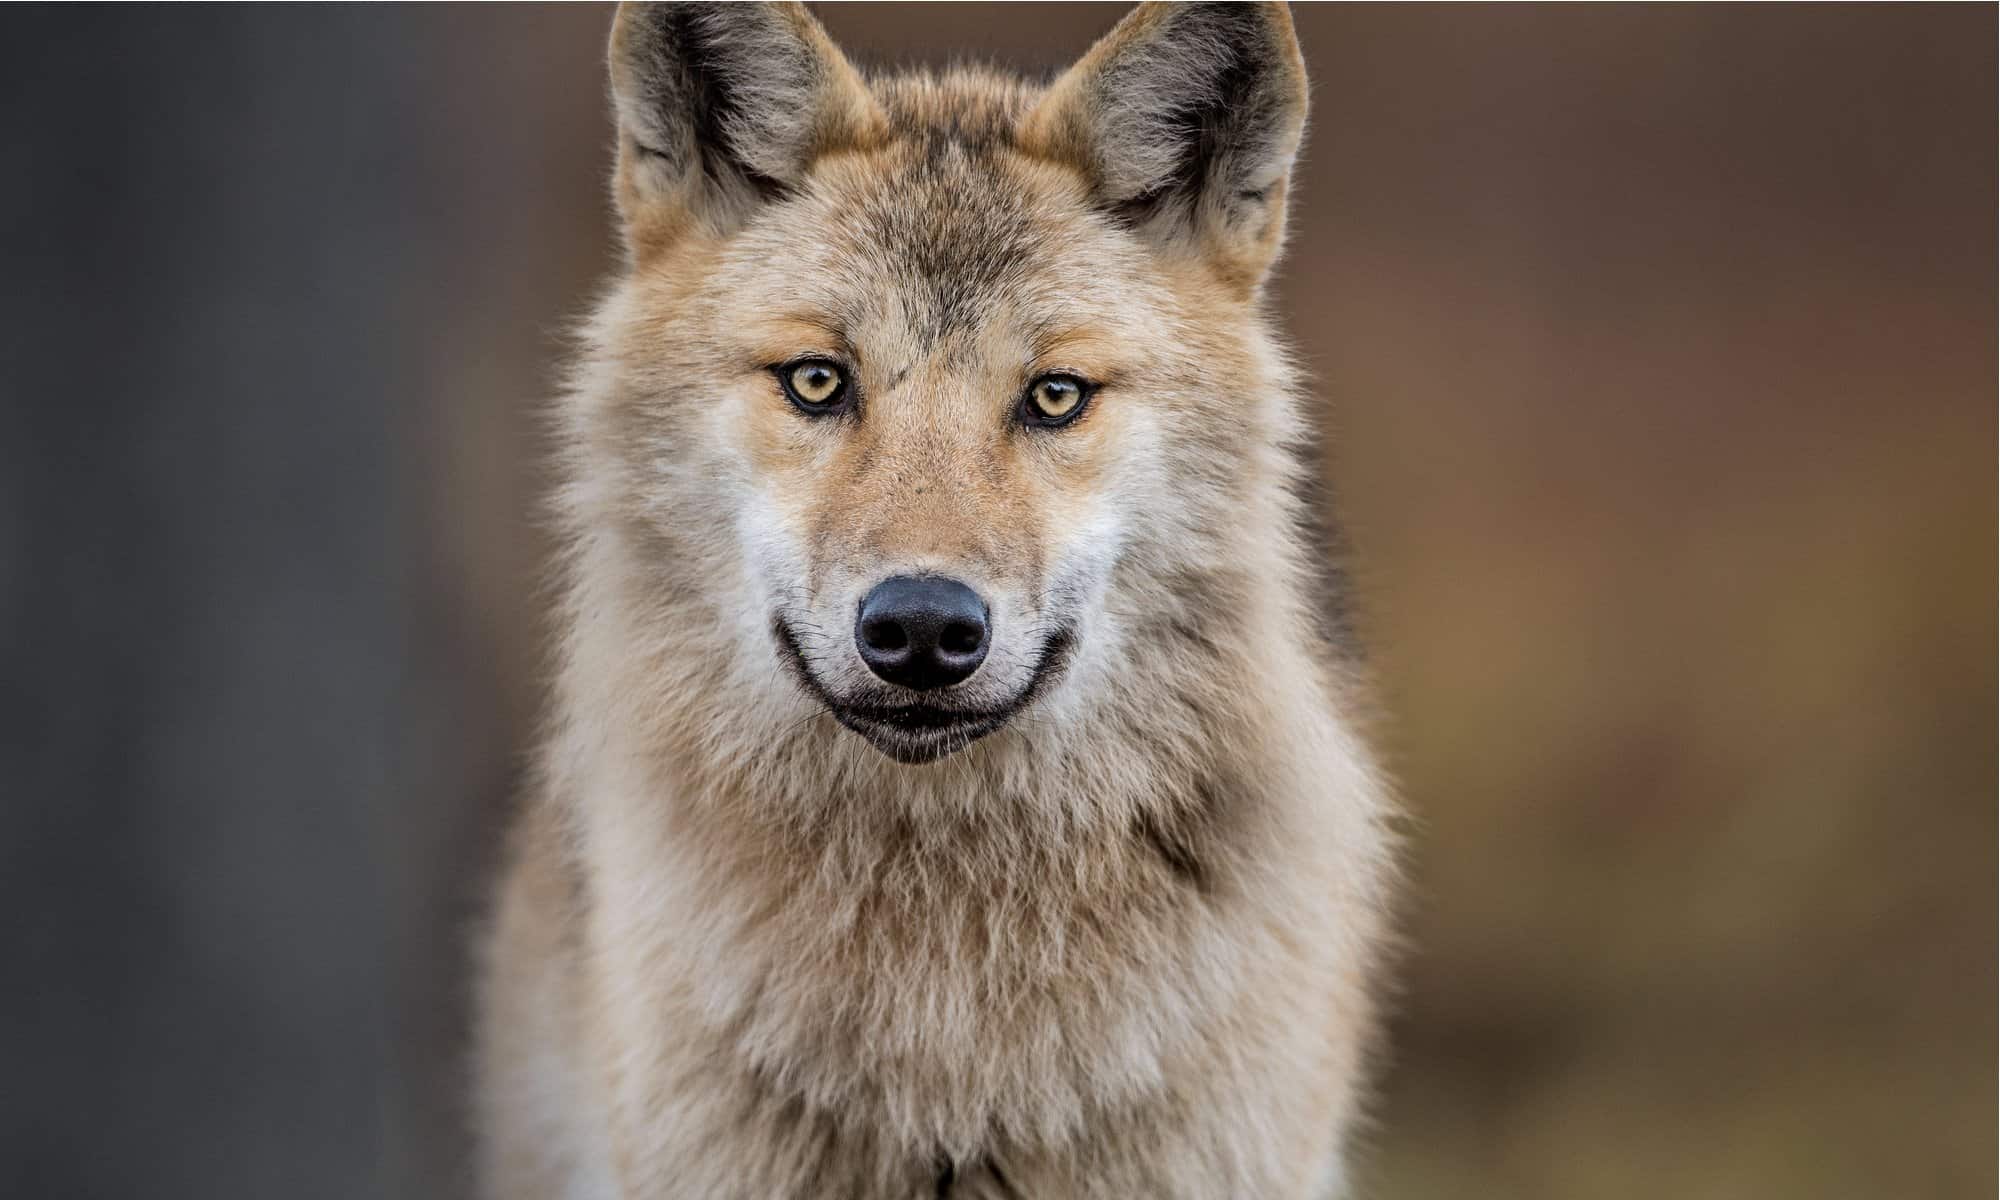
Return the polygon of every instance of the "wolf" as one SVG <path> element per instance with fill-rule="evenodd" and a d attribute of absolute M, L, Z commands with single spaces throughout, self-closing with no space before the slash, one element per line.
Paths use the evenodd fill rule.
<path fill-rule="evenodd" d="M 977 68 L 862 75 L 802 5 L 623 5 L 608 47 L 624 264 L 583 333 L 574 375 L 555 409 L 559 550 L 553 702 L 535 786 L 518 818 L 483 947 L 476 1061 L 481 1186 L 490 1198 L 1325 1197 L 1336 1193 L 1368 1066 L 1393 878 L 1391 799 L 1363 738 L 1362 691 L 1315 595 L 1297 378 L 1263 308 L 1308 105 L 1303 60 L 1283 5 L 1143 5 L 1045 85 Z"/>

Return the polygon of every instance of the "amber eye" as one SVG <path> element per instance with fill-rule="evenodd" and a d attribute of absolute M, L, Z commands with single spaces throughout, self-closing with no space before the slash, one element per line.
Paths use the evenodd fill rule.
<path fill-rule="evenodd" d="M 802 360 L 782 366 L 777 373 L 788 398 L 796 405 L 808 412 L 824 412 L 836 407 L 847 391 L 845 374 L 839 365 L 829 360 L 815 358 Z"/>
<path fill-rule="evenodd" d="M 1023 419 L 1028 423 L 1048 426 L 1063 425 L 1074 419 L 1082 410 L 1089 396 L 1089 384 L 1075 376 L 1059 372 L 1038 377 L 1029 386 L 1023 398 Z"/>

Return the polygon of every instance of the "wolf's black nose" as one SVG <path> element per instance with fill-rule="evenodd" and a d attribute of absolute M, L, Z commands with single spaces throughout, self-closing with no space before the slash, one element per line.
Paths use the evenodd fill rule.
<path fill-rule="evenodd" d="M 956 684 L 974 673 L 986 657 L 989 645 L 988 609 L 979 596 L 962 582 L 938 576 L 895 576 L 881 582 L 863 600 L 856 623 L 856 642 L 861 656 L 874 673 L 886 681 L 917 690 L 931 690 Z"/>

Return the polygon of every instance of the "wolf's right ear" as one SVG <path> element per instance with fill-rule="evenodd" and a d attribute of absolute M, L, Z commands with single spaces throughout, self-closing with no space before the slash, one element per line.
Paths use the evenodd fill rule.
<path fill-rule="evenodd" d="M 758 204 L 799 184 L 813 160 L 830 150 L 866 144 L 878 138 L 886 123 L 859 75 L 802 4 L 623 3 L 617 12 L 609 46 L 609 73 L 620 133 L 616 191 L 629 248 L 637 259 L 697 227 L 722 235 L 740 226 Z"/>

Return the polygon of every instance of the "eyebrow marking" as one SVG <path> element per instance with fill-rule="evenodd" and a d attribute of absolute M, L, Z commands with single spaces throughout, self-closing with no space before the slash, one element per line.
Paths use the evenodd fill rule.
<path fill-rule="evenodd" d="M 777 323 L 792 337 L 816 340 L 805 332 L 827 340 L 811 349 L 828 351 L 851 362 L 856 360 L 855 349 L 848 337 L 845 323 L 837 316 L 811 311 L 795 311 L 781 315 Z"/>
<path fill-rule="evenodd" d="M 1030 361 L 1041 361 L 1086 349 L 1105 346 L 1114 340 L 1103 327 L 1091 322 L 1064 323 L 1044 322 L 1031 326 L 1028 339 Z"/>
<path fill-rule="evenodd" d="M 838 337 L 843 335 L 843 324 L 835 317 L 818 311 L 800 310 L 784 314 L 781 320 L 815 328 L 831 336 Z"/>

